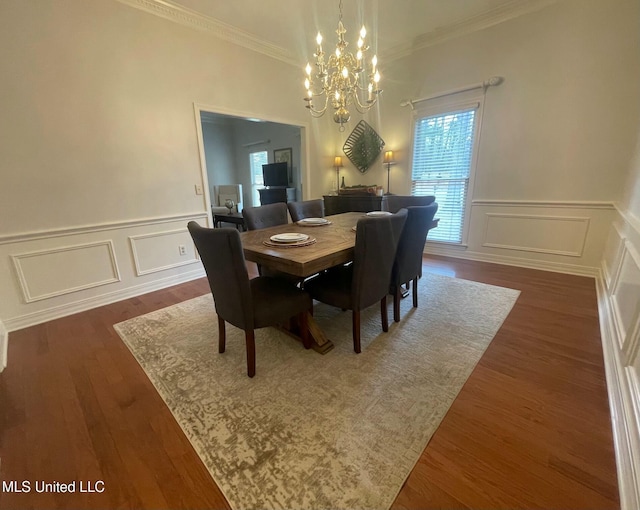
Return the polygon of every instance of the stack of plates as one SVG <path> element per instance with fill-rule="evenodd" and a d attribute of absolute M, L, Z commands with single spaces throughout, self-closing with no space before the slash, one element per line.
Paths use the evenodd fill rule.
<path fill-rule="evenodd" d="M 324 218 L 315 218 L 309 217 L 311 218 L 305 218 L 296 222 L 300 225 L 307 226 L 314 226 L 327 225 L 331 223 L 330 221 Z"/>
<path fill-rule="evenodd" d="M 289 244 L 292 243 L 298 243 L 306 241 L 309 239 L 309 235 L 298 233 L 283 233 L 275 235 L 270 237 L 270 240 L 275 243 Z"/>

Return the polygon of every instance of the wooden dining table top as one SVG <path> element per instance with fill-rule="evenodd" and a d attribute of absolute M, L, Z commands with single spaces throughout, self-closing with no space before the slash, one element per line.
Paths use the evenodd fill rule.
<path fill-rule="evenodd" d="M 246 259 L 279 271 L 285 272 L 300 277 L 307 277 L 334 266 L 353 260 L 356 234 L 353 228 L 359 219 L 365 217 L 365 213 L 359 212 L 349 212 L 325 217 L 331 224 L 316 226 L 308 226 L 291 223 L 241 233 L 240 235 Z M 306 246 L 292 247 L 277 247 L 264 245 L 264 241 L 268 241 L 272 235 L 283 233 L 301 233 L 306 234 L 315 239 L 315 243 Z"/>

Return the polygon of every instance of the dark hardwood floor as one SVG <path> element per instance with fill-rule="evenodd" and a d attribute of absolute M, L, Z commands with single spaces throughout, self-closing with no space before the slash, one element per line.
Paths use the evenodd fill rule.
<path fill-rule="evenodd" d="M 484 263 L 429 257 L 424 270 L 520 290 L 519 300 L 460 393 L 393 504 L 398 509 L 455 508 L 509 509 L 524 508 L 600 509 L 619 508 L 617 480 L 598 322 L 595 283 L 593 279 Z M 228 508 L 227 503 L 148 379 L 113 329 L 112 324 L 210 292 L 206 280 L 202 279 L 11 333 L 9 345 L 9 366 L 0 376 L 0 477 L 4 483 L 30 481 L 31 492 L 0 492 L 0 509 L 141 508 L 147 509 Z M 36 482 L 76 482 L 76 493 L 36 493 Z M 95 484 L 89 488 L 104 492 L 79 492 L 79 481 Z"/>

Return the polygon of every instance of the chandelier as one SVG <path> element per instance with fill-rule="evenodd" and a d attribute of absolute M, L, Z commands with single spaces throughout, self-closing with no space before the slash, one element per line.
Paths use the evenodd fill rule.
<path fill-rule="evenodd" d="M 344 131 L 344 124 L 350 120 L 349 106 L 353 105 L 359 113 L 365 113 L 377 102 L 378 96 L 382 91 L 378 86 L 380 79 L 380 75 L 377 69 L 377 55 L 372 56 L 369 73 L 365 73 L 365 53 L 369 49 L 365 44 L 366 28 L 361 27 L 355 56 L 346 49 L 348 45 L 344 37 L 346 31 L 342 22 L 342 0 L 339 1 L 339 19 L 337 31 L 338 39 L 335 52 L 326 59 L 322 46 L 322 35 L 318 33 L 316 39 L 316 53 L 314 53 L 316 71 L 312 76 L 312 66 L 307 62 L 305 85 L 307 92 L 305 100 L 312 116 L 317 117 L 324 115 L 330 103 L 334 111 L 333 116 L 334 121 L 340 125 L 339 131 Z M 321 106 L 317 108 L 314 102 L 314 98 L 319 98 Z"/>

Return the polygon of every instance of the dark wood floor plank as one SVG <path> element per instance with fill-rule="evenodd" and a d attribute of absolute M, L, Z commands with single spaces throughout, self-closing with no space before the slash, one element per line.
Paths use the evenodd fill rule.
<path fill-rule="evenodd" d="M 516 305 L 469 378 L 392 505 L 401 510 L 435 508 L 533 508 L 600 509 L 619 508 L 617 480 L 599 330 L 594 280 L 570 275 L 431 256 L 424 261 L 424 270 L 522 291 Z M 110 508 L 181 509 L 228 508 L 226 501 L 176 421 L 111 325 L 209 292 L 205 278 L 15 332 L 10 334 L 8 367 L 0 376 L 0 479 L 60 481 L 64 478 L 105 480 L 104 494 L 47 495 L 0 493 L 0 508 L 25 509 Z M 247 264 L 251 276 L 257 275 L 255 264 Z"/>

